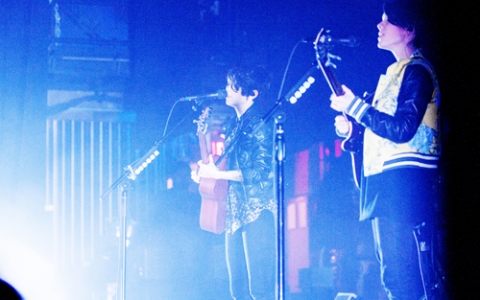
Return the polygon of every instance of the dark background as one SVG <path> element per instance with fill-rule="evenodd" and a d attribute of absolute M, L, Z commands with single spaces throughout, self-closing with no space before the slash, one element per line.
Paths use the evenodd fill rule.
<path fill-rule="evenodd" d="M 374 89 L 379 75 L 394 60 L 390 54 L 376 48 L 376 26 L 381 16 L 381 2 L 376 0 L 282 1 L 219 1 L 218 14 L 211 11 L 213 1 L 127 1 L 114 3 L 115 19 L 122 24 L 127 24 L 127 33 L 117 28 L 103 31 L 100 23 L 99 37 L 85 36 L 85 31 L 63 33 L 79 38 L 124 38 L 130 53 L 129 77 L 115 78 L 89 76 L 79 79 L 72 75 L 63 81 L 52 77 L 49 71 L 49 47 L 53 38 L 52 3 L 46 1 L 20 1 L 0 0 L 0 185 L 2 196 L 0 214 L 3 235 L 19 237 L 49 260 L 52 230 L 50 215 L 44 211 L 45 195 L 45 119 L 60 108 L 47 105 L 47 91 L 60 84 L 97 90 L 118 91 L 126 95 L 118 103 L 126 110 L 135 112 L 137 116 L 133 141 L 135 149 L 147 150 L 163 132 L 167 116 L 177 98 L 213 92 L 224 87 L 226 70 L 237 64 L 249 63 L 262 64 L 271 72 L 273 80 L 266 108 L 270 107 L 277 98 L 289 57 L 295 48 L 285 81 L 283 93 L 293 86 L 315 60 L 313 45 L 299 42 L 305 38 L 315 37 L 320 28 L 330 28 L 334 36 L 342 37 L 355 36 L 360 40 L 360 46 L 353 48 L 338 46 L 333 51 L 343 59 L 338 64 L 338 78 L 359 94 Z M 477 100 L 478 70 L 476 66 L 478 51 L 479 27 L 476 20 L 477 4 L 453 3 L 435 3 L 436 25 L 434 31 L 436 56 L 431 58 L 436 65 L 442 89 L 443 113 L 448 126 L 444 156 L 447 189 L 445 206 L 448 231 L 448 247 L 449 277 L 454 288 L 453 298 L 476 295 L 478 267 L 475 248 L 478 231 L 476 209 L 478 197 L 478 155 L 476 138 L 479 134 Z M 289 156 L 322 141 L 333 141 L 333 112 L 329 107 L 329 89 L 324 81 L 318 80 L 297 104 L 287 106 L 286 141 Z M 191 112 L 190 105 L 178 105 L 172 115 L 171 124 L 181 124 L 174 135 L 193 129 L 190 122 L 180 123 L 183 117 Z M 113 5 L 107 1 L 94 3 L 94 5 Z M 76 1 L 85 5 L 92 5 L 89 1 Z"/>

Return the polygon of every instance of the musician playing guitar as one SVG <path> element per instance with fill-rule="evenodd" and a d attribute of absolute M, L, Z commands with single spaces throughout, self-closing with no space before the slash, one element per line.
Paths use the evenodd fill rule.
<path fill-rule="evenodd" d="M 228 194 L 226 202 L 225 235 L 226 256 L 230 282 L 230 291 L 233 299 L 275 299 L 275 266 L 276 252 L 275 233 L 275 223 L 276 202 L 274 198 L 273 185 L 273 126 L 268 123 L 257 129 L 256 125 L 261 123 L 263 114 L 258 109 L 257 101 L 261 101 L 263 95 L 269 87 L 269 77 L 263 68 L 234 68 L 227 73 L 226 104 L 234 109 L 236 113 L 236 117 L 226 137 L 224 147 L 227 152 L 221 155 L 227 157 L 226 170 L 220 170 L 211 158 L 208 164 L 200 161 L 197 174 L 192 174 L 192 179 L 198 182 L 206 178 L 228 180 Z"/>
<path fill-rule="evenodd" d="M 437 169 L 441 149 L 440 144 L 439 110 L 440 104 L 438 85 L 433 67 L 423 55 L 430 45 L 425 42 L 430 33 L 424 26 L 430 24 L 426 19 L 431 8 L 426 7 L 427 2 L 408 0 L 385 1 L 383 14 L 377 26 L 378 31 L 377 48 L 391 52 L 395 60 L 380 77 L 372 103 L 368 103 L 347 87 L 342 85 L 343 93 L 330 96 L 331 108 L 343 114 L 335 120 L 337 132 L 347 134 L 351 124 L 343 117 L 349 115 L 365 128 L 363 140 L 363 163 L 360 199 L 360 220 L 371 222 L 375 246 L 381 269 L 381 280 L 389 299 L 433 299 L 432 294 L 438 285 L 428 280 L 433 277 L 426 262 L 431 260 L 418 259 L 427 252 L 431 239 L 426 233 L 432 232 L 435 223 L 438 179 Z"/>

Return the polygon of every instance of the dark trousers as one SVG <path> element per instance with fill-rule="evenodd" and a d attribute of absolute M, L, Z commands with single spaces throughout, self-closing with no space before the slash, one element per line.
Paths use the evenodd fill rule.
<path fill-rule="evenodd" d="M 390 300 L 419 300 L 424 294 L 422 280 L 418 258 L 419 254 L 414 233 L 416 227 L 423 223 L 431 227 L 436 217 L 435 200 L 437 196 L 435 186 L 437 175 L 436 170 L 416 168 L 402 168 L 388 171 L 365 178 L 362 183 L 361 216 L 372 220 L 372 229 L 374 236 L 376 254 L 380 264 L 381 280 Z M 428 240 L 428 236 L 423 238 Z"/>
<path fill-rule="evenodd" d="M 417 247 L 414 236 L 414 232 L 415 226 L 409 226 L 403 223 L 387 218 L 374 218 L 372 221 L 372 228 L 374 239 L 376 255 L 380 263 L 381 280 L 389 299 L 402 300 L 419 300 L 424 294 L 420 273 Z"/>
<path fill-rule="evenodd" d="M 248 224 L 231 234 L 226 233 L 226 256 L 230 282 L 230 290 L 232 298 L 238 300 L 271 300 L 275 299 L 276 258 L 275 223 L 275 217 L 271 211 L 264 210 L 257 220 Z"/>

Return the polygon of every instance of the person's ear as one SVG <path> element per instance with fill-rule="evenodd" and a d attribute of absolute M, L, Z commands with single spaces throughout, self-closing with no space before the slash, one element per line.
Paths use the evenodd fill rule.
<path fill-rule="evenodd" d="M 406 37 L 410 40 L 407 42 L 410 42 L 414 40 L 416 35 L 415 33 L 415 29 L 413 28 L 411 29 L 406 29 Z"/>
<path fill-rule="evenodd" d="M 252 100 L 253 100 L 257 97 L 259 93 L 258 90 L 253 90 L 253 94 L 255 95 L 251 96 L 250 96 Z"/>

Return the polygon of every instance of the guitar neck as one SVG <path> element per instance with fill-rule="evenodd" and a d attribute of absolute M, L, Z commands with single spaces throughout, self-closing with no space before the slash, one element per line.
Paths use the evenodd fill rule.
<path fill-rule="evenodd" d="M 343 95 L 344 93 L 340 82 L 339 82 L 333 69 L 333 67 L 329 66 L 325 66 L 324 64 L 320 64 L 322 71 L 329 86 L 333 93 L 337 96 Z"/>
<path fill-rule="evenodd" d="M 202 132 L 197 132 L 197 133 L 199 140 L 199 144 L 201 157 L 202 163 L 207 164 L 209 163 L 209 155 L 206 140 L 205 134 Z"/>

